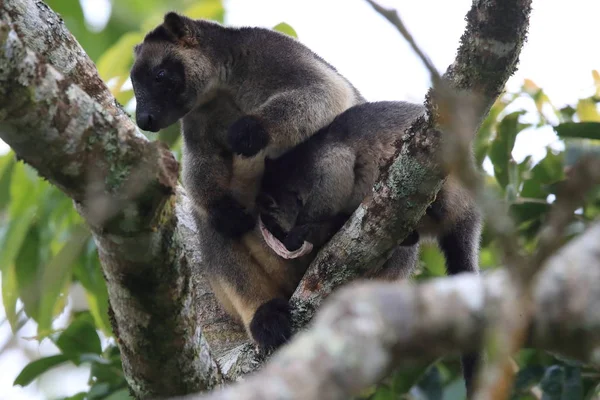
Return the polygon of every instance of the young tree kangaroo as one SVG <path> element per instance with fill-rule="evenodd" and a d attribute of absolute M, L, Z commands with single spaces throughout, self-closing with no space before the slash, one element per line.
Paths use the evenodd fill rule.
<path fill-rule="evenodd" d="M 423 105 L 390 101 L 359 104 L 345 111 L 319 132 L 281 157 L 268 163 L 258 201 L 262 232 L 266 242 L 281 256 L 288 259 L 301 259 L 312 253 L 312 245 L 319 249 L 330 237 L 323 237 L 324 227 L 341 225 L 371 193 L 383 161 L 391 156 L 395 148 L 394 144 L 417 117 L 425 114 Z M 413 234 L 399 246 L 384 266 L 384 274 L 388 277 L 409 277 L 417 260 L 419 237 L 436 239 L 445 256 L 448 274 L 456 274 L 462 272 L 478 273 L 478 259 L 481 219 L 473 199 L 454 176 L 450 175 Z M 470 354 L 463 357 L 464 376 L 470 393 L 478 354 Z"/>

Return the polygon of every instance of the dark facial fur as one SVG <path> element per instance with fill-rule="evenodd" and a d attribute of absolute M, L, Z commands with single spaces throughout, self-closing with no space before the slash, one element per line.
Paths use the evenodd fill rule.
<path fill-rule="evenodd" d="M 162 60 L 153 67 L 147 62 L 137 61 L 132 71 L 132 82 L 136 98 L 136 122 L 141 129 L 154 132 L 167 127 L 181 118 L 191 109 L 192 105 L 188 99 L 193 98 L 194 90 L 186 88 L 186 78 L 183 63 L 174 55 L 169 55 L 162 58 Z"/>
<path fill-rule="evenodd" d="M 198 42 L 196 33 L 197 27 L 193 20 L 169 12 L 165 17 L 165 22 L 146 35 L 144 41 L 135 48 L 135 61 L 131 71 L 131 78 L 136 100 L 136 122 L 141 129 L 155 132 L 168 126 L 180 119 L 194 107 L 198 98 L 216 78 L 215 70 L 210 63 L 201 53 L 202 47 Z M 195 51 L 200 53 L 197 58 L 202 61 L 200 64 L 189 56 Z"/>

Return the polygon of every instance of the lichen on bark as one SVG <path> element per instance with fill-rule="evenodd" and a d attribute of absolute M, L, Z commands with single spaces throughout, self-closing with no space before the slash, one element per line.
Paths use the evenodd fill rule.
<path fill-rule="evenodd" d="M 13 26 L 21 26 L 8 18 L 15 17 L 29 29 L 42 30 L 57 17 L 42 20 L 32 14 L 49 10 L 36 2 L 16 1 L 1 2 L 0 41 L 0 137 L 11 146 L 18 156 L 73 199 L 78 210 L 86 219 L 96 241 L 109 293 L 112 326 L 119 346 L 128 382 L 138 397 L 168 396 L 209 389 L 219 384 L 222 378 L 204 337 L 195 298 L 197 269 L 190 261 L 194 253 L 186 252 L 175 209 L 178 174 L 178 164 L 169 150 L 158 143 L 151 143 L 137 131 L 135 125 L 116 108 L 98 103 L 98 99 L 112 99 L 109 92 L 99 92 L 97 86 L 91 86 L 97 97 L 91 97 L 78 83 L 85 84 L 87 77 L 96 74 L 95 68 L 61 24 L 62 34 L 53 32 L 67 41 L 53 44 L 67 53 L 72 52 L 82 69 L 72 68 L 67 77 L 25 46 Z M 36 43 L 37 38 L 29 31 L 27 37 Z M 38 21 L 39 25 L 32 26 L 30 21 Z"/>

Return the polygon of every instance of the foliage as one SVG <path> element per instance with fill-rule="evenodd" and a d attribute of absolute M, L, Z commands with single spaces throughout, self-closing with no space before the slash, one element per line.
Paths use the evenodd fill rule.
<path fill-rule="evenodd" d="M 8 321 L 16 334 L 25 321 L 31 319 L 38 324 L 37 340 L 51 340 L 60 349 L 58 354 L 36 360 L 25 367 L 15 381 L 15 385 L 28 385 L 47 370 L 65 363 L 90 365 L 89 391 L 75 394 L 71 399 L 124 399 L 129 397 L 117 347 L 110 340 L 103 347 L 101 337 L 111 337 L 112 333 L 108 318 L 108 296 L 93 239 L 69 199 L 57 189 L 38 177 L 32 168 L 16 160 L 11 152 L 0 157 L 0 269 L 2 276 L 2 299 Z M 475 140 L 475 155 L 479 165 L 490 162 L 493 175 L 488 176 L 487 184 L 502 195 L 515 219 L 524 249 L 534 249 L 541 226 L 548 214 L 559 183 L 565 176 L 565 167 L 571 165 L 586 151 L 597 151 L 596 142 L 600 137 L 600 116 L 597 105 L 600 100 L 600 75 L 594 70 L 593 77 L 598 89 L 592 97 L 581 99 L 576 105 L 557 109 L 542 90 L 527 79 L 519 92 L 506 94 L 496 102 Z M 176 0 L 169 2 L 150 0 L 113 1 L 111 14 L 105 27 L 98 31 L 91 29 L 85 21 L 82 8 L 77 0 L 46 0 L 50 7 L 61 14 L 67 26 L 96 63 L 101 77 L 106 81 L 117 99 L 131 110 L 133 93 L 127 79 L 133 59 L 132 46 L 143 39 L 144 33 L 160 22 L 165 11 L 177 10 L 191 17 L 223 21 L 226 12 L 220 0 Z M 600 391 L 600 375 L 587 367 L 546 353 L 527 349 L 516 355 L 515 366 L 518 372 L 513 395 L 514 399 L 540 398 L 535 393 L 543 393 L 547 399 L 591 398 Z M 377 400 L 405 398 L 418 399 L 455 399 L 465 396 L 458 358 L 449 357 L 432 364 L 395 372 L 381 384 L 361 394 L 360 398 Z M 513 158 L 513 149 L 522 131 L 542 129 L 552 127 L 558 134 L 557 146 L 548 149 L 545 157 L 538 161 L 529 157 L 518 161 Z M 70 314 L 68 326 L 64 330 L 54 329 L 53 320 L 64 311 L 68 292 L 76 283 L 84 287 L 88 311 Z M 423 245 L 416 280 L 445 275 L 444 259 L 436 247 Z M 565 241 L 583 230 L 600 212 L 600 190 L 587 195 L 587 201 L 565 234 Z M 484 270 L 498 267 L 502 264 L 496 242 L 490 232 L 484 230 L 479 263 Z M 146 133 L 150 139 L 161 139 L 169 144 L 176 155 L 180 155 L 179 128 L 175 125 L 156 134 Z M 297 32 L 290 26 L 282 22 L 273 29 L 295 37 Z"/>
<path fill-rule="evenodd" d="M 595 140 L 600 138 L 598 104 L 600 100 L 600 77 L 595 70 L 592 75 L 599 90 L 593 96 L 579 100 L 576 107 L 555 108 L 542 90 L 529 80 L 525 81 L 520 91 L 506 94 L 495 103 L 487 119 L 482 125 L 475 144 L 476 161 L 482 166 L 486 157 L 491 163 L 493 176 L 488 177 L 487 182 L 491 189 L 501 193 L 514 219 L 524 249 L 535 250 L 539 231 L 557 194 L 558 184 L 565 179 L 565 169 L 574 164 L 583 154 L 600 151 Z M 600 393 L 600 375 L 597 370 L 573 361 L 559 358 L 545 352 L 525 348 L 516 355 L 515 369 L 517 373 L 512 399 L 537 399 L 543 395 L 545 399 L 595 399 Z M 465 398 L 464 385 L 458 357 L 449 357 L 424 368 L 408 371 L 398 371 L 377 387 L 360 395 L 360 399 L 378 400 L 383 399 L 450 399 Z M 556 145 L 546 150 L 546 156 L 536 162 L 529 156 L 519 162 L 513 158 L 512 153 L 519 134 L 527 129 L 540 130 L 551 126 L 558 135 Z M 564 234 L 564 242 L 583 231 L 600 213 L 600 190 L 596 189 L 586 197 L 586 202 Z M 443 255 L 436 246 L 424 244 L 420 256 L 420 267 L 415 276 L 416 281 L 446 275 Z M 501 267 L 500 252 L 492 234 L 484 229 L 480 257 L 480 266 L 484 271 Z"/>

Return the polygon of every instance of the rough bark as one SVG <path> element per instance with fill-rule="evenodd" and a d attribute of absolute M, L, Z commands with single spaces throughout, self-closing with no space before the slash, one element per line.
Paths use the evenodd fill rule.
<path fill-rule="evenodd" d="M 36 168 L 40 174 L 72 198 L 92 229 L 108 285 L 112 324 L 122 355 L 123 365 L 129 384 L 138 396 L 185 394 L 213 387 L 221 379 L 201 331 L 199 304 L 191 294 L 199 291 L 193 276 L 194 252 L 186 251 L 186 234 L 175 209 L 178 165 L 172 154 L 158 143 L 150 143 L 119 108 L 97 76 L 94 66 L 54 14 L 42 2 L 20 1 L 5 1 L 0 5 L 0 135 L 24 161 Z M 17 31 L 26 32 L 23 38 L 46 58 L 34 53 L 23 44 Z M 37 45 L 40 36 L 44 37 L 40 44 L 50 43 L 56 48 L 42 48 Z M 49 62 L 58 63 L 68 73 L 64 75 Z M 81 88 L 86 88 L 94 93 L 93 97 Z"/>
<path fill-rule="evenodd" d="M 463 274 L 450 278 L 437 278 L 418 285 L 407 283 L 364 283 L 341 289 L 325 301 L 308 330 L 299 334 L 273 357 L 262 370 L 243 382 L 205 396 L 187 396 L 186 399 L 220 400 L 231 399 L 323 400 L 346 399 L 384 378 L 392 368 L 422 365 L 447 354 L 475 350 L 474 346 L 482 340 L 485 328 L 491 324 L 490 311 L 512 306 L 512 297 L 519 295 L 507 270 L 499 270 L 482 276 Z M 600 238 L 600 223 L 596 223 L 547 262 L 533 286 L 533 317 L 528 334 L 528 346 L 549 350 L 595 365 L 600 364 L 600 314 L 596 311 L 600 300 L 600 252 L 596 249 Z"/>
<path fill-rule="evenodd" d="M 103 110 L 118 118 L 129 119 L 127 115 L 117 103 L 105 84 L 98 74 L 94 64 L 76 40 L 66 28 L 61 18 L 55 13 L 42 1 L 6 0 L 0 0 L 0 8 L 12 22 L 12 26 L 20 38 L 33 53 L 46 59 L 47 63 L 51 65 L 66 78 L 78 86 L 101 105 Z"/>

